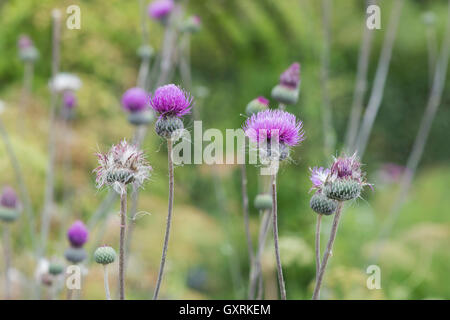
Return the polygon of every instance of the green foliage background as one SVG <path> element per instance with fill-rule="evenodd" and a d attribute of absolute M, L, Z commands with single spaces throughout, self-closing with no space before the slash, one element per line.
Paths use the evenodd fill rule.
<path fill-rule="evenodd" d="M 72 172 L 59 168 L 49 257 L 60 257 L 65 247 L 64 228 L 77 217 L 87 221 L 107 192 L 95 190 L 92 170 L 97 165 L 93 154 L 98 148 L 104 150 L 124 137 L 131 138 L 133 131 L 120 108 L 120 97 L 127 88 L 134 86 L 140 61 L 136 53 L 141 41 L 138 1 L 103 1 L 9 0 L 0 3 L 0 98 L 8 104 L 2 116 L 24 171 L 38 220 L 42 204 L 46 163 L 51 52 L 51 9 L 77 4 L 81 7 L 81 30 L 63 30 L 61 70 L 77 73 L 83 81 L 73 132 L 72 154 L 74 163 Z M 371 248 L 396 196 L 397 184 L 378 185 L 376 172 L 384 162 L 393 162 L 404 165 L 413 144 L 429 93 L 429 76 L 425 26 L 422 21 L 422 14 L 430 9 L 436 16 L 436 35 L 440 45 L 446 21 L 447 1 L 418 1 L 406 0 L 395 45 L 383 100 L 363 162 L 370 181 L 375 182 L 375 192 L 368 192 L 346 208 L 326 279 L 322 297 L 337 299 L 403 299 L 450 298 L 448 267 L 450 256 L 447 246 L 450 240 L 449 201 L 450 174 L 448 141 L 449 119 L 449 82 L 446 87 L 413 188 L 378 263 L 382 272 L 382 290 L 366 289 L 366 270 Z M 206 86 L 211 94 L 198 104 L 204 128 L 239 128 L 245 119 L 243 115 L 247 102 L 260 95 L 269 96 L 281 72 L 295 60 L 302 63 L 302 79 L 300 99 L 297 105 L 288 108 L 304 122 L 307 140 L 292 153 L 293 162 L 282 168 L 279 177 L 279 223 L 288 295 L 290 299 L 310 299 L 314 277 L 314 234 L 315 216 L 309 208 L 309 191 L 308 167 L 328 164 L 332 155 L 324 157 L 321 124 L 320 56 L 323 43 L 320 0 L 241 0 L 211 1 L 189 0 L 186 13 L 201 15 L 203 30 L 192 37 L 191 52 L 194 98 L 197 86 Z M 185 166 L 176 168 L 176 202 L 174 228 L 169 255 L 169 266 L 163 290 L 165 298 L 244 298 L 248 279 L 248 262 L 241 210 L 239 169 L 234 166 Z M 167 176 L 165 147 L 151 128 L 144 147 L 154 168 L 154 175 L 141 195 L 139 209 L 151 213 L 138 220 L 128 272 L 128 298 L 150 298 L 160 256 L 166 210 Z M 336 154 L 340 152 L 352 101 L 357 60 L 365 15 L 363 1 L 334 0 L 332 8 L 330 82 L 329 87 L 338 142 Z M 29 34 L 42 54 L 36 66 L 32 97 L 25 116 L 18 112 L 24 67 L 17 56 L 16 42 L 20 34 Z M 34 263 L 31 256 L 29 239 L 23 230 L 26 222 L 20 221 L 14 227 L 14 266 L 25 275 L 32 276 Z M 377 65 L 392 1 L 381 1 L 382 29 L 375 32 L 369 71 L 369 93 Z M 91 236 L 91 247 L 95 238 L 117 247 L 118 221 L 114 209 L 104 223 L 107 232 L 102 235 L 100 226 Z M 84 298 L 103 298 L 100 266 L 92 265 L 85 281 Z M 277 287 L 272 250 L 269 242 L 264 258 L 266 297 L 276 297 Z M 0 150 L 0 184 L 16 184 L 2 144 Z M 149 40 L 154 48 L 160 50 L 163 28 L 151 20 Z M 257 169 L 248 167 L 250 198 L 257 194 Z M 258 213 L 251 206 L 252 230 L 256 239 L 259 223 Z M 64 185 L 73 189 L 70 203 L 64 203 L 62 197 Z M 325 218 L 323 243 L 332 220 Z M 200 288 L 191 285 L 194 278 L 201 282 Z M 182 84 L 177 73 L 173 82 Z"/>

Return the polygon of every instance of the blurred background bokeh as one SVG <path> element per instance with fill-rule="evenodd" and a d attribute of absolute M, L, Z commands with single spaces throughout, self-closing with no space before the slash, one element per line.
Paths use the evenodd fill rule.
<path fill-rule="evenodd" d="M 288 299 L 311 299 L 315 273 L 314 252 L 315 213 L 309 208 L 309 167 L 326 165 L 342 151 L 352 102 L 358 58 L 365 20 L 365 0 L 331 0 L 328 90 L 336 137 L 334 152 L 326 156 L 323 151 L 321 70 L 324 39 L 322 20 L 322 2 L 313 0 L 190 0 L 183 2 L 186 14 L 201 16 L 202 30 L 190 37 L 190 55 L 192 78 L 191 93 L 197 101 L 198 113 L 204 128 L 240 128 L 245 118 L 245 105 L 257 96 L 268 96 L 280 75 L 294 60 L 301 63 L 301 91 L 298 103 L 287 109 L 303 121 L 307 139 L 293 150 L 292 161 L 280 169 L 278 194 L 280 242 Z M 104 151 L 123 138 L 131 139 L 134 131 L 120 105 L 120 98 L 125 90 L 136 85 L 140 59 L 136 52 L 142 42 L 139 1 L 2 0 L 0 4 L 0 99 L 5 105 L 0 115 L 24 173 L 37 221 L 43 204 L 48 147 L 49 81 L 51 74 L 51 9 L 60 8 L 63 15 L 60 70 L 75 73 L 84 84 L 77 94 L 79 100 L 71 126 L 70 141 L 59 141 L 60 145 L 68 143 L 72 161 L 70 169 L 62 165 L 64 155 L 58 153 L 56 159 L 55 202 L 51 211 L 51 229 L 46 258 L 63 258 L 66 228 L 77 219 L 88 221 L 107 194 L 106 190 L 96 190 L 93 170 L 97 165 L 95 151 Z M 369 290 L 366 285 L 371 254 L 383 226 L 398 196 L 400 176 L 386 164 L 406 166 L 430 93 L 429 49 L 424 14 L 431 11 L 435 18 L 432 26 L 436 45 L 440 49 L 447 21 L 447 1 L 405 0 L 394 45 L 382 102 L 362 161 L 369 181 L 375 184 L 374 193 L 367 189 L 361 198 L 346 205 L 322 292 L 323 299 L 407 299 L 450 298 L 450 209 L 450 150 L 448 141 L 450 125 L 450 83 L 446 82 L 441 102 L 411 188 L 388 237 L 382 246 L 377 263 L 381 270 L 381 290 Z M 243 222 L 239 167 L 231 165 L 184 165 L 175 168 L 176 195 L 173 226 L 166 273 L 160 298 L 185 299 L 241 299 L 247 296 L 249 265 Z M 137 221 L 127 269 L 127 298 L 151 299 L 160 259 L 167 205 L 167 157 L 165 145 L 150 126 L 143 147 L 154 170 L 152 177 L 140 194 L 138 210 L 144 212 Z M 24 215 L 12 227 L 13 298 L 28 298 L 26 282 L 34 276 L 36 265 Z M 27 100 L 26 113 L 20 107 L 25 64 L 18 58 L 17 40 L 21 34 L 28 34 L 41 54 L 36 62 L 31 96 Z M 88 252 L 104 242 L 118 249 L 118 202 L 93 229 L 87 244 Z M 375 30 L 368 68 L 368 89 L 363 102 L 367 104 L 394 1 L 378 1 L 381 8 L 381 30 Z M 87 261 L 82 293 L 83 299 L 104 299 L 102 267 Z M 270 237 L 262 260 L 266 298 L 277 298 L 277 283 L 272 241 Z M 258 192 L 257 169 L 248 165 L 251 229 L 256 240 L 260 219 L 252 201 Z M 4 144 L 0 142 L 0 185 L 18 187 Z M 73 3 L 81 7 L 81 30 L 65 28 L 66 8 Z M 165 28 L 148 18 L 148 41 L 159 52 Z M 110 272 L 110 285 L 115 296 L 117 288 L 116 262 Z M 323 243 L 331 225 L 332 218 L 323 218 Z M 186 87 L 177 68 L 171 82 Z M 184 126 L 193 128 L 192 118 L 187 118 Z M 65 130 L 62 124 L 55 130 Z"/>

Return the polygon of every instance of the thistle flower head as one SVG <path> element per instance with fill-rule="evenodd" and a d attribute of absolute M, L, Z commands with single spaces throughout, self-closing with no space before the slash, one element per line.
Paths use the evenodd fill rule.
<path fill-rule="evenodd" d="M 17 195 L 13 188 L 6 186 L 3 190 L 0 200 L 0 205 L 4 207 L 12 209 L 16 209 L 17 208 L 19 204 Z"/>
<path fill-rule="evenodd" d="M 33 42 L 29 36 L 25 35 L 20 35 L 19 39 L 17 44 L 19 49 L 21 50 L 26 49 L 32 47 L 33 47 Z"/>
<path fill-rule="evenodd" d="M 78 248 L 83 246 L 87 241 L 88 239 L 89 233 L 86 227 L 82 221 L 78 220 L 72 224 L 67 233 L 68 238 L 70 243 L 72 247 Z"/>
<path fill-rule="evenodd" d="M 262 96 L 259 96 L 248 103 L 246 107 L 246 111 L 247 115 L 251 116 L 252 114 L 268 109 L 269 105 L 269 100 Z"/>
<path fill-rule="evenodd" d="M 126 140 L 122 140 L 119 144 L 115 145 L 106 153 L 97 153 L 99 165 L 95 170 L 97 177 L 96 176 L 97 187 L 100 188 L 106 185 L 111 187 L 117 192 L 122 194 L 126 185 L 132 183 L 137 187 L 141 187 L 145 180 L 149 178 L 152 168 L 146 160 L 143 151 L 137 149 L 135 145 L 128 144 Z"/>
<path fill-rule="evenodd" d="M 158 20 L 165 18 L 171 13 L 174 8 L 174 1 L 172 0 L 154 0 L 148 7 L 148 13 L 151 18 Z"/>
<path fill-rule="evenodd" d="M 201 20 L 199 16 L 195 15 L 192 16 L 188 17 L 181 27 L 182 31 L 186 32 L 195 33 L 201 30 Z"/>
<path fill-rule="evenodd" d="M 361 182 L 362 177 L 361 164 L 355 152 L 352 156 L 347 156 L 345 155 L 341 157 L 335 158 L 330 170 L 331 176 L 334 179 L 338 178 L 345 179 L 352 179 Z"/>
<path fill-rule="evenodd" d="M 280 84 L 287 87 L 292 88 L 296 88 L 299 86 L 300 82 L 300 64 L 297 62 L 295 62 L 286 70 L 281 74 L 280 79 Z"/>
<path fill-rule="evenodd" d="M 311 174 L 310 177 L 311 183 L 312 181 L 312 186 L 311 190 L 315 189 L 320 191 L 328 176 L 330 172 L 330 169 L 321 167 L 314 167 L 309 169 Z"/>
<path fill-rule="evenodd" d="M 131 112 L 131 113 L 135 112 L 139 112 L 143 111 L 148 108 L 148 95 L 145 90 L 142 89 L 137 87 L 136 87 L 128 89 L 123 95 L 122 98 L 122 105 L 125 110 Z"/>
<path fill-rule="evenodd" d="M 77 104 L 77 98 L 74 92 L 70 91 L 66 91 L 63 95 L 63 103 L 65 108 L 70 109 L 74 108 Z"/>
<path fill-rule="evenodd" d="M 252 115 L 244 124 L 243 129 L 246 135 L 252 141 L 256 143 L 265 142 L 270 142 L 273 137 L 278 137 L 278 142 L 283 145 L 286 145 L 291 147 L 297 145 L 305 139 L 301 121 L 297 121 L 295 116 L 285 111 L 268 109 L 270 110 L 262 111 Z"/>
<path fill-rule="evenodd" d="M 173 84 L 169 84 L 158 88 L 151 97 L 150 102 L 151 107 L 160 115 L 160 118 L 174 117 L 181 117 L 189 113 L 192 107 L 193 98 L 186 92 L 179 87 Z"/>

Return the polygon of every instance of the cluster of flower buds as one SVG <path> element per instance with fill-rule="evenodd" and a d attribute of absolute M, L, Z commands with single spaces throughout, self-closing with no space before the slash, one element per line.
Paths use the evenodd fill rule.
<path fill-rule="evenodd" d="M 282 73 L 280 77 L 279 84 L 274 87 L 271 94 L 273 99 L 277 101 L 281 104 L 292 105 L 297 103 L 300 89 L 300 64 L 296 62 L 292 64 L 289 68 Z"/>
<path fill-rule="evenodd" d="M 309 170 L 312 172 L 310 178 L 313 185 L 311 189 L 316 191 L 312 197 L 310 202 L 310 206 L 316 213 L 328 215 L 334 213 L 339 202 L 351 200 L 359 197 L 362 191 L 365 186 L 373 187 L 365 181 L 365 174 L 361 169 L 361 165 L 355 153 L 354 155 L 335 158 L 331 168 L 327 169 L 321 167 L 319 168 L 315 167 Z"/>
<path fill-rule="evenodd" d="M 26 62 L 30 62 L 32 63 L 36 61 L 39 57 L 39 53 L 38 49 L 34 46 L 33 41 L 26 35 L 22 35 L 19 37 L 18 44 L 19 57 L 22 61 Z"/>
<path fill-rule="evenodd" d="M 8 186 L 4 188 L 0 198 L 0 220 L 4 222 L 12 222 L 16 220 L 19 216 L 21 210 L 21 206 L 18 200 L 16 193 L 13 188 Z"/>
<path fill-rule="evenodd" d="M 67 235 L 70 245 L 70 247 L 66 250 L 64 254 L 66 259 L 70 262 L 76 264 L 82 262 L 87 257 L 87 253 L 83 247 L 87 241 L 89 236 L 89 233 L 86 227 L 82 221 L 78 220 L 72 224 L 68 231 Z"/>
<path fill-rule="evenodd" d="M 128 89 L 123 95 L 122 98 L 122 106 L 125 111 L 128 112 L 128 121 L 132 124 L 137 126 L 142 125 L 148 125 L 154 119 L 154 115 L 149 106 L 149 96 L 146 91 L 138 87 Z"/>

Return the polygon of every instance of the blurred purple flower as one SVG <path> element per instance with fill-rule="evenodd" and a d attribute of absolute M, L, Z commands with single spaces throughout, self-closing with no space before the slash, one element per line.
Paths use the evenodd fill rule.
<path fill-rule="evenodd" d="M 280 79 L 280 84 L 287 87 L 294 89 L 298 87 L 300 82 L 300 64 L 297 62 L 295 62 L 286 70 L 281 74 Z"/>
<path fill-rule="evenodd" d="M 65 108 L 70 109 L 74 108 L 77 104 L 77 99 L 75 93 L 71 91 L 65 91 L 63 95 L 63 103 Z"/>
<path fill-rule="evenodd" d="M 277 110 L 272 110 L 268 110 L 262 111 L 252 115 L 244 124 L 243 129 L 250 140 L 257 143 L 265 139 L 269 142 L 273 136 L 279 136 L 279 144 L 284 144 L 290 146 L 294 146 L 305 140 L 301 121 L 297 121 L 295 116 L 285 111 Z"/>
<path fill-rule="evenodd" d="M 136 87 L 128 89 L 123 95 L 121 101 L 124 109 L 132 113 L 139 112 L 143 111 L 148 108 L 148 99 L 149 95 L 143 89 Z"/>
<path fill-rule="evenodd" d="M 150 104 L 153 109 L 160 115 L 160 118 L 174 117 L 181 117 L 187 114 L 191 111 L 193 99 L 189 94 L 177 86 L 173 84 L 169 84 L 158 88 L 150 99 Z"/>
<path fill-rule="evenodd" d="M 0 204 L 5 207 L 13 209 L 17 208 L 18 204 L 18 200 L 17 195 L 13 188 L 6 186 L 3 190 L 0 200 Z"/>
<path fill-rule="evenodd" d="M 151 18 L 158 20 L 160 20 L 166 17 L 170 14 L 174 7 L 174 3 L 173 0 L 156 0 L 151 3 L 148 7 L 148 13 Z"/>
<path fill-rule="evenodd" d="M 393 163 L 384 163 L 380 169 L 380 174 L 383 179 L 387 181 L 398 181 L 405 172 L 407 169 L 406 167 Z"/>
<path fill-rule="evenodd" d="M 26 35 L 21 35 L 19 38 L 18 43 L 18 47 L 20 50 L 27 49 L 33 46 L 33 42 L 30 37 L 29 37 Z"/>
<path fill-rule="evenodd" d="M 325 182 L 330 172 L 330 169 L 321 167 L 313 167 L 315 168 L 309 169 L 311 174 L 310 179 L 313 185 L 311 189 L 313 189 L 320 190 L 322 186 Z"/>
<path fill-rule="evenodd" d="M 82 221 L 78 220 L 72 224 L 67 233 L 68 238 L 72 246 L 73 247 L 77 247 L 75 248 L 81 247 L 86 243 L 88 239 L 89 233 L 86 227 Z"/>

